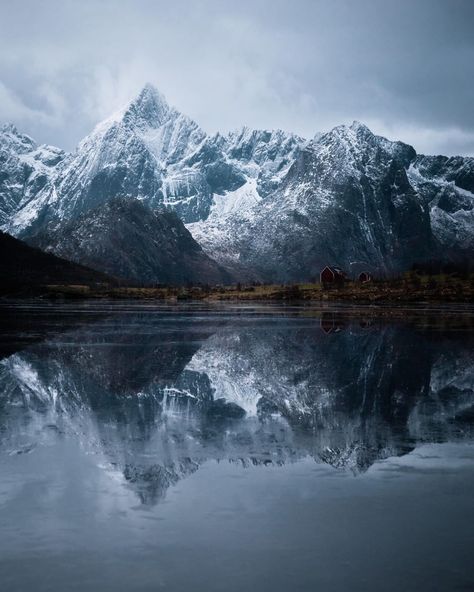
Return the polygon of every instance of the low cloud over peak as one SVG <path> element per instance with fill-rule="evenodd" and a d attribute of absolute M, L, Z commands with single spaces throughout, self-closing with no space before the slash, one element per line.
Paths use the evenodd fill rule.
<path fill-rule="evenodd" d="M 296 5 L 287 1 L 244 1 L 233 5 L 215 0 L 173 3 L 147 0 L 125 0 L 121 2 L 90 0 L 82 2 L 51 0 L 39 3 L 32 0 L 0 8 L 0 122 L 12 121 L 39 141 L 71 149 L 96 123 L 132 99 L 148 81 L 167 97 L 169 103 L 196 120 L 208 133 L 243 126 L 287 129 L 309 138 L 340 123 L 364 122 L 376 133 L 407 142 L 423 153 L 474 154 L 474 39 L 471 28 L 474 17 L 474 4 L 469 0 L 402 0 L 396 3 L 386 0 L 337 1 L 303 0 Z"/>

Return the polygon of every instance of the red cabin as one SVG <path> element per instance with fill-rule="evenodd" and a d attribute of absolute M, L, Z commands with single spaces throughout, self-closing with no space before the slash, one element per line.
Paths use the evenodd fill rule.
<path fill-rule="evenodd" d="M 333 266 L 326 266 L 320 273 L 320 279 L 321 283 L 327 284 L 334 283 L 343 283 L 346 276 L 345 275 L 341 268 Z"/>
<path fill-rule="evenodd" d="M 364 283 L 370 282 L 372 279 L 372 275 L 368 272 L 361 272 L 358 277 L 359 282 Z"/>

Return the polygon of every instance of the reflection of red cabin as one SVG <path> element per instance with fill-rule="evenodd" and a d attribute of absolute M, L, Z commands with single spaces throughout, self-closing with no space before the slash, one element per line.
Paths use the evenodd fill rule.
<path fill-rule="evenodd" d="M 370 282 L 372 279 L 372 275 L 368 272 L 361 272 L 358 277 L 359 282 L 364 283 Z"/>
<path fill-rule="evenodd" d="M 345 280 L 345 275 L 341 268 L 332 266 L 326 266 L 320 273 L 320 279 L 321 283 L 341 283 Z"/>
<path fill-rule="evenodd" d="M 345 325 L 344 321 L 340 318 L 339 318 L 332 314 L 323 313 L 320 320 L 320 327 L 322 331 L 326 334 L 335 333 L 342 331 L 344 329 Z"/>
<path fill-rule="evenodd" d="M 327 334 L 331 333 L 334 329 L 334 319 L 330 318 L 324 318 L 324 317 L 320 319 L 320 327 L 323 332 Z"/>

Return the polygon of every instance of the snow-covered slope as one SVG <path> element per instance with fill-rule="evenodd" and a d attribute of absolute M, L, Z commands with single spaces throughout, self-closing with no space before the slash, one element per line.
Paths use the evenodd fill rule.
<path fill-rule="evenodd" d="M 349 126 L 338 126 L 325 134 L 318 134 L 309 142 L 287 134 L 244 131 L 227 137 L 226 155 L 238 160 L 238 166 L 247 179 L 241 187 L 214 196 L 208 217 L 187 226 L 212 257 L 239 272 L 249 270 L 258 277 L 269 280 L 303 280 L 317 276 L 321 268 L 329 262 L 337 263 L 353 276 L 365 268 L 377 274 L 402 272 L 414 263 L 432 259 L 465 260 L 474 257 L 474 159 L 469 157 L 419 157 L 411 146 L 375 135 L 363 124 L 355 122 Z M 271 137 L 263 150 L 257 138 Z M 273 161 L 266 155 L 277 155 Z"/>
<path fill-rule="evenodd" d="M 99 125 L 79 145 L 76 152 L 63 162 L 55 174 L 49 187 L 17 212 L 10 221 L 7 229 L 16 234 L 28 235 L 34 233 L 36 221 L 54 223 L 66 219 L 70 219 L 114 197 L 131 197 L 146 201 L 152 207 L 173 199 L 175 191 L 180 191 L 179 200 L 186 200 L 189 211 L 198 208 L 203 191 L 194 191 L 194 184 L 201 188 L 203 180 L 191 170 L 179 163 L 194 152 L 205 139 L 205 134 L 193 121 L 170 107 L 156 89 L 146 86 L 137 98 L 126 107 Z M 28 224 L 23 223 L 28 218 Z"/>
<path fill-rule="evenodd" d="M 198 148 L 206 136 L 196 123 L 169 106 L 162 95 L 152 87 L 146 86 L 135 101 L 106 121 L 98 125 L 92 133 L 79 144 L 77 152 L 60 176 L 56 184 L 58 193 L 67 198 L 62 201 L 60 212 L 62 216 L 71 217 L 112 197 L 132 197 L 144 200 L 152 207 L 173 198 L 173 188 L 183 184 L 187 188 L 178 196 L 183 199 L 196 197 L 192 190 L 193 183 L 199 183 L 191 171 L 184 171 L 184 164 L 178 165 Z"/>
<path fill-rule="evenodd" d="M 377 273 L 402 271 L 415 262 L 439 258 L 464 259 L 474 254 L 474 158 L 417 156 L 413 147 L 377 136 L 361 123 L 339 126 L 308 141 L 288 132 L 247 129 L 225 134 L 207 135 L 193 120 L 171 107 L 156 89 L 147 84 L 135 100 L 96 127 L 70 156 L 53 147 L 36 147 L 35 142 L 8 126 L 0 133 L 0 223 L 4 231 L 28 240 L 38 234 L 55 233 L 65 224 L 113 198 L 136 198 L 152 208 L 166 207 L 175 211 L 210 256 L 248 277 L 282 280 L 311 279 L 327 262 L 343 266 L 350 274 L 367 267 Z"/>
<path fill-rule="evenodd" d="M 408 170 L 408 175 L 411 183 L 430 211 L 432 230 L 440 244 L 444 254 L 454 259 L 462 257 L 472 257 L 474 253 L 474 157 L 455 157 L 451 158 L 440 156 L 435 157 L 419 155 L 413 162 Z"/>
<path fill-rule="evenodd" d="M 185 222 L 206 218 L 214 193 L 233 189 L 244 183 L 245 178 L 224 155 L 221 144 L 225 144 L 219 136 L 208 137 L 196 123 L 170 106 L 157 90 L 147 84 L 135 100 L 96 127 L 91 134 L 81 141 L 75 153 L 69 156 L 51 175 L 49 185 L 35 197 L 19 206 L 7 222 L 6 230 L 16 235 L 30 236 L 46 223 L 54 226 L 63 220 L 72 218 L 115 197 L 137 198 L 153 208 L 164 205 L 176 211 Z"/>
<path fill-rule="evenodd" d="M 14 220 L 18 226 L 28 226 L 32 217 L 28 204 L 43 192 L 45 188 L 50 188 L 50 183 L 60 162 L 64 159 L 65 153 L 60 149 L 44 145 L 38 147 L 34 141 L 28 136 L 19 132 L 15 126 L 8 124 L 0 128 L 0 224 L 10 226 Z"/>
<path fill-rule="evenodd" d="M 350 126 L 339 126 L 304 146 L 282 180 L 278 189 L 260 199 L 250 184 L 246 184 L 246 207 L 223 211 L 219 201 L 215 201 L 208 219 L 189 226 L 193 234 L 209 253 L 223 263 L 235 263 L 255 269 L 266 279 L 281 280 L 298 280 L 318 275 L 320 269 L 331 260 L 353 272 L 361 268 L 390 272 L 405 268 L 415 261 L 429 257 L 436 247 L 431 231 L 428 210 L 408 181 L 406 171 L 415 156 L 413 148 L 399 142 L 392 142 L 372 134 L 367 127 L 355 122 Z M 236 199 L 236 191 L 227 196 Z M 237 191 L 237 197 L 241 198 L 242 188 Z"/>
<path fill-rule="evenodd" d="M 221 147 L 227 158 L 236 168 L 244 174 L 246 180 L 255 179 L 259 195 L 264 197 L 279 187 L 286 174 L 306 143 L 304 139 L 296 135 L 279 130 L 272 131 L 262 130 L 253 130 L 245 127 L 238 131 L 229 133 L 221 139 Z"/>

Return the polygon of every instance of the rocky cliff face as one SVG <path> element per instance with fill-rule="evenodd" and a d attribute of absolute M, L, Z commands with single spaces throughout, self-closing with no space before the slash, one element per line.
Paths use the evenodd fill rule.
<path fill-rule="evenodd" d="M 231 281 L 229 274 L 206 255 L 174 212 L 163 210 L 152 210 L 142 202 L 135 199 L 117 198 L 84 212 L 76 218 L 58 225 L 47 233 L 35 235 L 34 243 L 47 251 L 52 251 L 71 261 L 82 262 L 95 269 L 109 273 L 116 277 L 147 284 L 151 284 L 222 283 Z"/>
<path fill-rule="evenodd" d="M 234 133 L 208 135 L 193 121 L 170 106 L 158 91 L 149 85 L 130 104 L 97 127 L 78 147 L 74 154 L 67 155 L 57 149 L 36 146 L 31 139 L 6 126 L 0 136 L 0 222 L 6 232 L 31 240 L 36 234 L 52 236 L 48 246 L 55 251 L 53 236 L 58 236 L 57 228 L 114 198 L 134 198 L 153 208 L 163 207 L 175 211 L 210 256 L 243 275 L 281 281 L 312 278 L 327 263 L 338 264 L 351 273 L 367 268 L 376 273 L 393 273 L 406 269 L 414 262 L 441 258 L 456 260 L 472 257 L 474 250 L 474 158 L 417 156 L 413 147 L 376 136 L 361 123 L 338 127 L 309 141 L 287 132 L 243 129 Z"/>
<path fill-rule="evenodd" d="M 206 221 L 190 225 L 191 230 L 207 251 L 229 265 L 234 262 L 255 269 L 267 280 L 301 280 L 317 275 L 328 261 L 334 261 L 354 274 L 361 268 L 389 273 L 405 269 L 414 261 L 429 258 L 438 248 L 431 227 L 429 210 L 408 180 L 407 170 L 415 156 L 413 148 L 399 142 L 390 142 L 371 133 L 367 127 L 355 122 L 351 127 L 339 126 L 302 148 L 276 191 L 261 197 L 256 186 L 250 180 L 245 187 L 238 190 L 238 195 L 248 194 L 247 207 L 236 207 L 231 212 L 215 205 Z"/>
<path fill-rule="evenodd" d="M 19 226 L 28 227 L 35 218 L 29 215 L 31 211 L 27 206 L 33 201 L 38 201 L 39 208 L 40 196 L 49 192 L 51 187 L 51 180 L 54 176 L 56 168 L 65 157 L 65 153 L 60 149 L 45 145 L 39 146 L 28 136 L 19 132 L 14 125 L 4 125 L 0 130 L 0 224 L 9 227 L 14 223 Z"/>
<path fill-rule="evenodd" d="M 465 259 L 471 258 L 474 252 L 474 158 L 464 157 L 426 156 L 418 155 L 407 171 L 410 182 L 429 211 L 432 230 L 440 246 L 444 258 L 448 257 L 452 260 Z"/>

